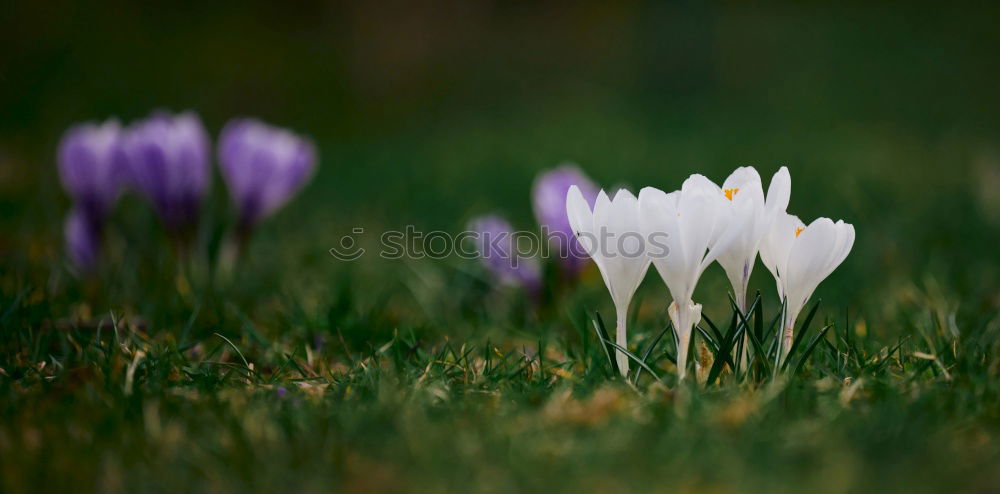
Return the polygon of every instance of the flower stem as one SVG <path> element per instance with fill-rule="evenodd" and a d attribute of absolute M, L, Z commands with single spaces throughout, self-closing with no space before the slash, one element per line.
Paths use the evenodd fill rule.
<path fill-rule="evenodd" d="M 249 231 L 242 228 L 238 228 L 233 232 L 226 236 L 221 243 L 219 250 L 216 272 L 218 277 L 223 281 L 228 281 L 232 276 L 233 272 L 249 238 Z"/>
<path fill-rule="evenodd" d="M 697 322 L 693 316 L 695 312 L 698 312 L 698 319 L 700 319 L 700 309 L 696 309 L 694 304 L 690 300 L 679 303 L 676 302 L 672 303 L 668 311 L 674 326 L 677 338 L 677 359 L 678 379 L 683 380 L 687 374 L 687 361 L 693 326 Z"/>
<path fill-rule="evenodd" d="M 747 314 L 746 299 L 747 279 L 743 283 L 736 291 L 735 298 L 738 310 L 746 317 L 750 316 Z M 742 336 L 742 350 L 739 359 L 739 366 L 741 369 L 745 369 L 749 360 L 749 337 L 747 333 L 750 329 L 751 328 L 744 328 L 744 332 Z"/>
<path fill-rule="evenodd" d="M 787 358 L 794 340 L 794 327 L 798 314 L 798 310 L 789 310 L 786 314 L 782 338 L 782 360 Z"/>
<path fill-rule="evenodd" d="M 626 326 L 627 308 L 620 310 L 616 309 L 616 323 L 617 327 L 616 334 L 616 344 L 623 348 L 627 348 Z M 629 370 L 629 363 L 627 355 L 620 350 L 616 350 L 616 360 L 620 372 L 623 377 L 627 377 Z"/>
<path fill-rule="evenodd" d="M 794 324 L 790 323 L 785 327 L 783 336 L 782 347 L 783 358 L 787 357 L 792 345 L 793 339 L 793 325 Z"/>
<path fill-rule="evenodd" d="M 690 331 L 687 331 L 679 333 L 677 355 L 678 380 L 682 381 L 685 379 L 687 372 L 687 361 L 688 351 L 690 344 Z"/>

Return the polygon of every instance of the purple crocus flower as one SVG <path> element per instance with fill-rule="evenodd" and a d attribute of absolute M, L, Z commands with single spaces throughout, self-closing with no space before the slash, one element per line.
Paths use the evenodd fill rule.
<path fill-rule="evenodd" d="M 117 120 L 111 119 L 102 124 L 84 123 L 71 127 L 63 136 L 59 144 L 57 156 L 60 179 L 64 188 L 74 201 L 76 207 L 93 220 L 100 222 L 109 214 L 125 182 L 125 171 L 119 155 L 119 142 L 121 134 L 121 127 Z"/>
<path fill-rule="evenodd" d="M 250 230 L 256 224 L 280 208 L 309 181 L 315 168 L 316 152 L 312 142 L 287 130 L 269 125 L 257 120 L 248 118 L 231 120 L 224 128 L 220 136 L 218 152 L 222 174 L 238 212 L 239 229 Z"/>
<path fill-rule="evenodd" d="M 139 193 L 149 201 L 167 228 L 176 234 L 189 229 L 197 223 L 201 203 L 211 180 L 209 161 L 210 139 L 197 115 L 189 111 L 175 115 L 158 111 L 148 118 L 132 125 L 124 132 L 121 145 L 132 183 Z"/>
<path fill-rule="evenodd" d="M 84 272 L 92 272 L 96 267 L 99 256 L 103 226 L 102 221 L 93 217 L 83 209 L 73 208 L 69 213 L 64 224 L 64 234 L 67 255 L 74 266 Z"/>
<path fill-rule="evenodd" d="M 541 271 L 537 259 L 517 257 L 516 248 L 516 236 L 509 222 L 505 219 L 497 215 L 489 214 L 472 219 L 467 230 L 476 233 L 475 240 L 477 250 L 484 264 L 502 284 L 522 286 L 535 296 L 541 288 Z"/>
<path fill-rule="evenodd" d="M 578 187 L 589 206 L 593 206 L 599 191 L 598 187 L 574 164 L 565 164 L 537 175 L 533 185 L 532 192 L 533 207 L 536 218 L 549 240 L 553 255 L 557 256 L 565 272 L 572 275 L 577 274 L 588 262 L 589 257 L 574 235 L 567 215 L 566 198 L 569 188 L 574 185 Z"/>

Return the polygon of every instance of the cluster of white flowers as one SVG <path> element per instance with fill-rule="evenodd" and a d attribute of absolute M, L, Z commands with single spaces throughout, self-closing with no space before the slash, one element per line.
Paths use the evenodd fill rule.
<path fill-rule="evenodd" d="M 782 349 L 786 353 L 791 345 L 795 320 L 818 285 L 846 258 L 854 243 L 855 231 L 851 224 L 820 217 L 807 226 L 795 216 L 787 213 L 791 184 L 789 172 L 784 166 L 773 176 L 765 198 L 760 177 L 754 167 L 741 167 L 733 172 L 720 187 L 704 176 L 696 174 L 685 180 L 680 190 L 668 193 L 652 187 L 643 188 L 637 197 L 627 190 L 619 190 L 612 200 L 601 190 L 592 209 L 576 185 L 569 189 L 566 200 L 567 213 L 572 229 L 599 269 L 615 304 L 617 325 L 616 342 L 622 348 L 627 347 L 625 318 L 631 298 L 651 264 L 655 266 L 673 298 L 668 310 L 676 334 L 678 375 L 684 379 L 688 348 L 693 328 L 701 319 L 701 306 L 691 299 L 700 276 L 713 261 L 718 261 L 729 278 L 740 310 L 746 312 L 747 284 L 758 254 L 776 280 L 778 295 L 786 304 L 786 316 L 783 322 Z M 600 241 L 623 239 L 628 235 L 636 242 L 655 237 L 665 239 L 667 255 L 620 255 L 641 250 L 622 241 L 613 245 L 595 245 Z M 626 376 L 629 367 L 627 356 L 619 351 L 616 358 L 620 372 Z"/>

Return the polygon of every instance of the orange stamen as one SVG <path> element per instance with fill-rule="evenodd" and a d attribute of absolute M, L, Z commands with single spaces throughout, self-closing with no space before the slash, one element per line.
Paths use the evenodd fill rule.
<path fill-rule="evenodd" d="M 804 227 L 797 227 L 795 231 L 795 234 L 797 238 L 805 229 Z"/>
<path fill-rule="evenodd" d="M 732 201 L 735 194 L 739 192 L 739 188 L 734 188 L 732 189 L 725 189 L 724 192 L 725 195 L 728 200 Z"/>

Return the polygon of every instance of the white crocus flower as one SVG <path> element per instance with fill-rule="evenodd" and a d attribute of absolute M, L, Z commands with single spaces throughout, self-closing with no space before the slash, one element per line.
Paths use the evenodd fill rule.
<path fill-rule="evenodd" d="M 741 225 L 731 224 L 732 210 L 719 187 L 704 176 L 695 174 L 683 183 L 681 190 L 669 193 L 650 187 L 642 189 L 639 194 L 640 216 L 644 235 L 654 246 L 662 239 L 669 250 L 666 256 L 658 256 L 651 250 L 652 262 L 670 291 L 673 301 L 668 310 L 677 338 L 677 363 L 679 378 L 685 378 L 688 349 L 692 330 L 701 318 L 701 305 L 693 302 L 693 292 L 702 273 L 733 240 L 740 232 Z"/>
<path fill-rule="evenodd" d="M 794 325 L 798 316 L 819 284 L 833 272 L 849 254 L 855 239 L 854 226 L 839 220 L 835 223 L 830 218 L 818 218 L 807 226 L 795 216 L 782 212 L 776 219 L 771 229 L 762 241 L 760 252 L 762 261 L 776 279 L 779 296 L 787 302 L 782 345 L 783 352 L 787 354 L 793 341 Z"/>
<path fill-rule="evenodd" d="M 723 267 L 732 286 L 737 304 L 740 310 L 745 312 L 748 281 L 752 273 L 762 239 L 769 231 L 777 215 L 785 212 L 789 201 L 791 181 L 787 167 L 781 167 L 771 179 L 766 200 L 764 196 L 760 176 L 753 167 L 739 167 L 725 181 L 722 187 L 722 192 L 733 208 L 734 221 L 741 225 L 739 233 L 728 247 L 718 255 L 718 262 Z"/>
<path fill-rule="evenodd" d="M 630 301 L 648 269 L 650 260 L 644 251 L 644 243 L 640 234 L 638 200 L 629 190 L 619 189 L 612 201 L 602 189 L 598 195 L 592 212 L 578 187 L 574 185 L 568 191 L 566 201 L 567 214 L 571 228 L 585 250 L 596 263 L 613 300 L 616 313 L 616 343 L 623 348 L 627 348 L 626 331 L 626 318 Z M 619 370 L 623 376 L 627 375 L 629 367 L 628 358 L 623 352 L 617 351 L 616 358 Z"/>

